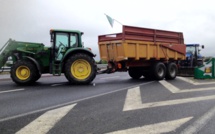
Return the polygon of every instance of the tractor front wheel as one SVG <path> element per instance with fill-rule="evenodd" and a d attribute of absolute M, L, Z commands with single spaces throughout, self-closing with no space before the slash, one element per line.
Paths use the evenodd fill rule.
<path fill-rule="evenodd" d="M 90 56 L 87 56 L 89 55 L 82 53 L 78 53 L 80 54 L 75 54 L 70 57 L 66 62 L 65 65 L 65 76 L 69 81 L 70 82 L 74 84 L 88 84 L 93 81 L 96 76 L 96 67 L 94 59 Z"/>
<path fill-rule="evenodd" d="M 31 62 L 26 60 L 27 61 L 23 60 L 17 60 L 19 61 L 15 62 L 11 69 L 11 77 L 14 82 L 20 85 L 27 85 L 32 83 L 36 81 L 36 78 L 38 78 L 37 73 L 37 69 L 35 65 Z"/>

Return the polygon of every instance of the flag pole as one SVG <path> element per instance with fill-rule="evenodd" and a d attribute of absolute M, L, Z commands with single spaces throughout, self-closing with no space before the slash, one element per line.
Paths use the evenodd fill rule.
<path fill-rule="evenodd" d="M 124 25 L 122 23 L 115 19 L 114 18 L 115 21 L 122 25 Z"/>

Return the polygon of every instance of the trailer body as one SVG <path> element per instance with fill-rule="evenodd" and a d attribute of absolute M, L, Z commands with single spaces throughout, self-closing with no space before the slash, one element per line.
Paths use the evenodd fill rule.
<path fill-rule="evenodd" d="M 151 73 L 155 75 L 154 79 L 155 78 L 159 80 L 162 79 L 168 75 L 169 65 L 174 66 L 175 70 L 174 74 L 177 73 L 177 68 L 176 64 L 177 64 L 179 60 L 185 60 L 186 48 L 184 44 L 183 33 L 179 32 L 168 31 L 162 30 L 153 29 L 128 26 L 123 26 L 123 32 L 115 34 L 101 35 L 98 38 L 100 55 L 100 59 L 108 61 L 109 65 L 109 72 L 122 71 L 129 71 L 130 76 L 133 78 L 140 78 L 143 74 L 146 78 Z M 162 67 L 164 72 L 163 76 L 158 78 L 155 73 L 155 69 L 157 65 Z M 174 77 L 169 79 L 175 79 L 175 75 Z M 137 77 L 136 74 L 140 74 Z M 139 71 L 132 71 L 137 70 Z M 132 76 L 135 75 L 135 77 Z"/>

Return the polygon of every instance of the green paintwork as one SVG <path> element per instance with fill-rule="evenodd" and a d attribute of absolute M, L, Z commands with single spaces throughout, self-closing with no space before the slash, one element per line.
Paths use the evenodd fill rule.
<path fill-rule="evenodd" d="M 22 42 L 16 41 L 9 39 L 9 40 L 0 51 L 0 68 L 3 67 L 6 62 L 8 58 L 8 57 L 12 57 L 13 63 L 17 61 L 19 57 L 19 59 L 25 59 L 25 57 L 31 57 L 37 61 L 40 65 L 40 66 L 44 68 L 48 68 L 50 61 L 49 56 L 50 58 L 50 52 L 49 48 L 45 47 L 42 43 L 36 43 L 26 42 Z M 48 72 L 46 71 L 45 71 L 46 73 Z"/>
<path fill-rule="evenodd" d="M 58 29 L 51 29 L 50 31 L 50 35 L 51 34 L 55 32 L 69 33 L 74 33 L 78 34 L 79 38 L 80 37 L 78 41 L 79 43 L 78 42 L 79 46 L 77 47 L 83 47 L 82 40 L 81 41 L 82 38 L 81 37 L 83 34 L 84 33 L 78 30 L 72 30 Z"/>
<path fill-rule="evenodd" d="M 96 56 L 92 53 L 93 52 L 86 48 L 71 48 L 67 50 L 63 58 L 63 62 L 66 58 L 66 57 L 72 53 L 79 51 L 83 51 L 87 53 L 89 53 L 92 57 Z"/>
<path fill-rule="evenodd" d="M 211 58 L 209 61 L 205 62 L 204 63 L 202 66 L 198 67 L 197 66 L 194 70 L 194 78 L 197 79 L 214 79 L 215 77 L 215 58 Z"/>
<path fill-rule="evenodd" d="M 62 67 L 65 62 L 66 58 L 71 55 L 70 54 L 78 52 L 79 53 L 81 52 L 86 53 L 90 56 L 92 57 L 96 56 L 88 49 L 83 47 L 81 37 L 83 33 L 77 30 L 70 30 L 52 29 L 54 30 L 50 30 L 51 40 L 53 46 L 49 47 L 45 47 L 45 45 L 41 43 L 23 42 L 17 41 L 10 39 L 8 41 L 0 50 L 0 69 L 3 67 L 9 57 L 12 57 L 12 60 L 14 64 L 18 59 L 30 60 L 35 63 L 38 68 L 39 65 L 39 70 L 41 74 L 48 73 L 55 75 L 60 75 L 63 71 Z M 69 45 L 62 50 L 60 50 L 60 48 L 56 49 L 56 41 L 54 40 L 57 33 L 64 33 L 69 35 L 69 39 L 70 42 L 66 45 Z M 70 36 L 74 34 L 74 35 L 77 35 L 76 46 L 74 47 L 71 46 L 71 38 Z M 61 57 L 63 58 L 56 58 L 57 54 L 59 54 L 59 52 Z"/>
<path fill-rule="evenodd" d="M 72 30 L 58 29 L 52 29 L 49 31 L 54 32 L 62 32 L 75 33 L 80 33 L 81 35 L 82 32 L 78 30 Z"/>

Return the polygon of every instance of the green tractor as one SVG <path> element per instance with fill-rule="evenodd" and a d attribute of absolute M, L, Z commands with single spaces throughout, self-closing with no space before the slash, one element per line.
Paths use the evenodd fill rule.
<path fill-rule="evenodd" d="M 83 33 L 79 31 L 71 30 L 60 30 L 54 29 L 56 30 L 50 30 L 51 40 L 51 47 L 47 47 L 43 44 L 39 43 L 21 42 L 9 39 L 7 43 L 0 49 L 0 69 L 3 67 L 9 57 L 11 57 L 13 62 L 10 73 L 12 80 L 16 83 L 20 85 L 27 85 L 36 82 L 41 76 L 43 74 L 49 73 L 55 76 L 59 76 L 63 73 L 70 83 L 77 84 L 88 84 L 93 81 L 96 76 L 97 67 L 94 58 L 95 56 L 89 48 L 84 48 L 83 46 L 81 37 Z"/>

